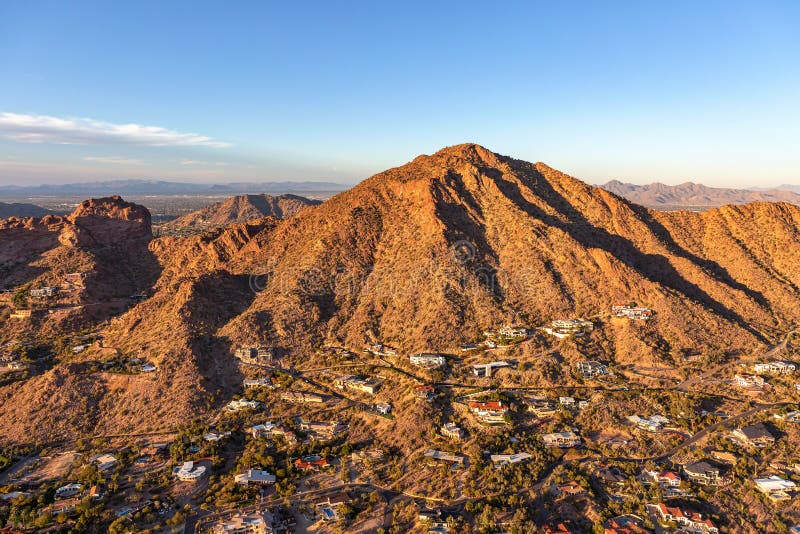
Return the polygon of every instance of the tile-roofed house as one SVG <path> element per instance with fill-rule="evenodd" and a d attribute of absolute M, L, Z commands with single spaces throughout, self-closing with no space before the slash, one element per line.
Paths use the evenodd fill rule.
<path fill-rule="evenodd" d="M 547 524 L 542 527 L 542 532 L 545 534 L 571 534 L 574 532 L 568 528 L 564 523 L 558 523 L 556 524 Z"/>
<path fill-rule="evenodd" d="M 317 455 L 313 455 L 300 458 L 296 459 L 294 463 L 295 467 L 301 470 L 317 470 L 321 469 L 330 465 L 329 461 L 325 458 L 321 457 Z"/>
<path fill-rule="evenodd" d="M 508 411 L 508 407 L 504 405 L 501 401 L 470 401 L 468 405 L 470 409 L 482 422 L 492 424 L 501 423 L 505 423 L 504 416 Z"/>
<path fill-rule="evenodd" d="M 682 527 L 690 529 L 690 532 L 708 534 L 717 534 L 719 531 L 710 519 L 703 517 L 700 513 L 689 511 L 685 511 L 678 507 L 671 507 L 667 506 L 663 503 L 659 503 L 653 507 L 660 517 L 662 521 L 675 522 Z"/>
<path fill-rule="evenodd" d="M 608 520 L 603 524 L 604 534 L 645 534 L 651 532 L 643 527 L 643 519 L 634 515 L 624 515 L 612 518 Z"/>

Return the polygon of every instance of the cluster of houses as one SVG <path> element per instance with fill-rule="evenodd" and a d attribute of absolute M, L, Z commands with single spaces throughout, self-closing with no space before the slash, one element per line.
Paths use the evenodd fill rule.
<path fill-rule="evenodd" d="M 684 532 L 688 532 L 700 534 L 717 534 L 719 530 L 710 519 L 697 512 L 684 510 L 680 507 L 672 507 L 668 506 L 663 503 L 659 503 L 654 505 L 648 505 L 648 508 L 655 512 L 660 521 L 667 523 L 675 523 L 681 527 Z"/>
<path fill-rule="evenodd" d="M 262 439 L 272 440 L 276 437 L 280 437 L 291 443 L 296 443 L 297 439 L 294 433 L 290 430 L 268 421 L 264 423 L 258 424 L 250 428 L 250 432 L 254 439 Z"/>
<path fill-rule="evenodd" d="M 557 338 L 562 339 L 570 337 L 580 337 L 592 332 L 594 328 L 594 324 L 590 321 L 577 318 L 573 319 L 558 319 L 551 322 L 550 325 L 544 328 L 545 332 Z"/>

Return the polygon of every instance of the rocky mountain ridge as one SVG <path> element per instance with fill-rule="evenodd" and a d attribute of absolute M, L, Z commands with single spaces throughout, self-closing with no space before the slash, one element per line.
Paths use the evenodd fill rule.
<path fill-rule="evenodd" d="M 245 222 L 265 217 L 274 217 L 279 219 L 292 217 L 308 206 L 319 205 L 321 201 L 290 194 L 272 196 L 267 194 L 253 195 L 237 195 L 225 201 L 215 203 L 205 208 L 182 216 L 161 226 L 159 230 L 168 234 L 183 231 L 201 231 Z"/>
<path fill-rule="evenodd" d="M 145 290 L 150 297 L 114 317 L 101 333 L 105 350 L 154 362 L 159 375 L 121 378 L 105 374 L 73 376 L 68 367 L 102 357 L 95 347 L 28 381 L 0 387 L 0 429 L 12 440 L 21 440 L 55 412 L 63 418 L 53 434 L 78 426 L 100 433 L 110 428 L 134 431 L 166 427 L 212 412 L 239 390 L 241 375 L 231 352 L 241 344 L 267 344 L 280 348 L 284 366 L 302 365 L 324 343 L 360 348 L 366 341 L 383 340 L 405 352 L 432 351 L 452 352 L 459 344 L 480 339 L 483 331 L 504 324 L 542 325 L 555 318 L 594 317 L 598 327 L 585 348 L 560 349 L 563 359 L 578 357 L 577 349 L 619 365 L 682 366 L 687 355 L 721 353 L 736 355 L 763 349 L 772 335 L 800 322 L 800 208 L 786 203 L 755 203 L 700 212 L 654 212 L 539 163 L 531 163 L 496 154 L 476 144 L 452 146 L 373 176 L 353 188 L 285 220 L 261 219 L 185 238 L 167 237 L 149 241 L 151 283 Z M 610 306 L 630 301 L 654 309 L 658 319 L 645 329 L 606 320 Z M 92 407 L 88 414 L 63 408 L 51 390 L 56 376 L 70 375 L 60 395 L 84 396 Z M 536 362 L 534 354 L 520 353 L 517 357 Z"/>

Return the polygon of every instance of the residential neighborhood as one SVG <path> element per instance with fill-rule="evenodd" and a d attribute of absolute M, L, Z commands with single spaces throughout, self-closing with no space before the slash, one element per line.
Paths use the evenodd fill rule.
<path fill-rule="evenodd" d="M 373 532 L 368 510 L 387 509 L 391 501 L 415 511 L 397 528 L 383 525 L 383 532 L 459 532 L 477 528 L 488 508 L 483 484 L 517 496 L 512 479 L 531 480 L 526 498 L 553 502 L 552 508 L 515 518 L 513 506 L 480 529 L 489 533 L 516 523 L 519 532 L 582 532 L 600 527 L 605 532 L 737 532 L 708 502 L 735 487 L 789 518 L 799 492 L 800 458 L 782 444 L 800 430 L 800 404 L 785 401 L 771 411 L 752 399 L 793 392 L 792 363 L 781 359 L 751 366 L 752 375 L 730 366 L 728 375 L 720 371 L 719 394 L 699 390 L 693 402 L 682 401 L 676 390 L 643 387 L 624 365 L 580 353 L 563 366 L 559 378 L 570 386 L 540 387 L 534 368 L 519 361 L 529 344 L 546 351 L 565 343 L 580 346 L 602 332 L 593 322 L 558 322 L 557 326 L 570 335 L 552 342 L 546 327 L 500 327 L 486 331 L 495 349 L 479 344 L 465 351 L 414 352 L 405 357 L 402 349 L 381 343 L 360 352 L 337 344 L 321 348 L 319 363 L 309 371 L 281 369 L 272 346 L 244 344 L 235 354 L 243 373 L 235 396 L 222 405 L 213 421 L 194 425 L 168 437 L 167 443 L 116 444 L 74 455 L 73 465 L 92 466 L 92 478 L 70 469 L 38 512 L 70 522 L 80 515 L 86 500 L 108 508 L 113 521 L 130 526 L 156 524 L 147 513 L 155 509 L 175 524 L 193 524 L 193 532 Z M 396 437 L 386 442 L 376 438 L 415 410 L 420 413 L 417 426 L 405 429 L 400 442 L 414 443 L 407 457 L 393 449 Z M 38 486 L 11 480 L 3 488 L 3 503 L 28 502 Z M 730 399 L 714 405 L 705 401 L 738 394 L 748 408 L 739 418 Z M 652 314 L 615 312 L 613 317 L 651 324 Z M 111 480 L 122 473 L 132 481 L 121 497 Z M 5 363 L 23 362 L 16 349 L 0 352 Z M 147 474 L 150 468 L 167 474 L 158 488 Z M 148 362 L 143 358 L 128 358 L 125 369 L 140 369 Z M 601 509 L 603 514 L 591 520 L 578 510 Z M 139 495 L 133 486 L 151 488 Z M 504 356 L 486 358 L 487 350 Z M 397 507 L 389 517 L 401 517 Z M 417 497 L 434 495 L 439 501 Z"/>

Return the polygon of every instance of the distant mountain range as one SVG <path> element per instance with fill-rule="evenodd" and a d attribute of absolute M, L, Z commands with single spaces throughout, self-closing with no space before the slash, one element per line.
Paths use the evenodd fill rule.
<path fill-rule="evenodd" d="M 680 209 L 703 210 L 728 205 L 744 204 L 757 201 L 778 202 L 785 202 L 800 205 L 800 186 L 783 186 L 773 189 L 739 189 L 710 187 L 700 184 L 688 182 L 672 186 L 660 183 L 655 183 L 644 185 L 637 185 L 614 180 L 600 186 L 605 189 L 638 204 L 655 209 L 666 210 Z"/>
<path fill-rule="evenodd" d="M 48 184 L 29 186 L 0 186 L 0 198 L 31 196 L 88 196 L 121 195 L 158 195 L 181 194 L 233 194 L 266 193 L 284 194 L 291 193 L 298 194 L 302 193 L 337 192 L 347 190 L 350 186 L 341 183 L 308 181 L 296 182 L 287 181 L 281 182 L 209 184 L 174 182 L 150 180 L 113 180 L 115 181 L 91 182 L 64 184 Z"/>

